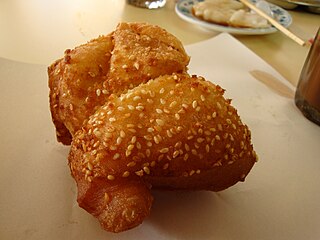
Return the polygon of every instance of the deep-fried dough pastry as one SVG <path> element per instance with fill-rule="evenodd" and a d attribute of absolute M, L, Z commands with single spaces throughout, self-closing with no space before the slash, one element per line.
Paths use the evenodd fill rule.
<path fill-rule="evenodd" d="M 149 215 L 152 199 L 149 188 L 176 189 L 208 190 L 219 191 L 231 186 L 239 181 L 243 181 L 255 162 L 256 156 L 251 143 L 250 132 L 240 119 L 237 112 L 223 96 L 224 90 L 218 86 L 199 77 L 182 74 L 173 74 L 159 77 L 135 88 L 120 96 L 111 95 L 109 102 L 99 108 L 89 119 L 82 129 L 75 134 L 69 156 L 69 163 L 72 174 L 78 185 L 78 202 L 80 206 L 99 219 L 103 228 L 109 231 L 118 232 L 134 227 L 141 223 L 145 217 Z"/>
<path fill-rule="evenodd" d="M 111 93 L 119 94 L 140 84 L 161 75 L 177 72 L 185 72 L 189 59 L 180 41 L 160 27 L 141 23 L 120 23 L 114 32 L 106 36 L 102 36 L 72 50 L 67 50 L 63 59 L 58 60 L 48 68 L 50 95 L 50 105 L 53 121 L 56 127 L 57 140 L 65 144 L 70 144 L 73 135 L 82 125 L 85 120 L 94 113 L 97 108 L 105 103 Z"/>

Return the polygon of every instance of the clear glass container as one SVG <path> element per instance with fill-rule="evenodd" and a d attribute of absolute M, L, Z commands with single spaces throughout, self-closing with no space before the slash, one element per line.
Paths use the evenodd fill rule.
<path fill-rule="evenodd" d="M 152 9 L 154 9 L 162 7 L 166 4 L 166 0 L 147 0 L 149 1 L 143 0 L 127 0 L 128 3 L 135 6 L 143 8 Z"/>
<path fill-rule="evenodd" d="M 319 28 L 309 52 L 301 73 L 295 96 L 295 102 L 297 106 L 306 118 L 319 125 L 320 127 L 320 36 L 319 34 L 320 28 Z"/>

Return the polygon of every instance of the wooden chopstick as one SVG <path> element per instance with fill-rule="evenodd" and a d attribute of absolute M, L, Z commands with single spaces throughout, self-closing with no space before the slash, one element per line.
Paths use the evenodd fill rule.
<path fill-rule="evenodd" d="M 258 14 L 266 19 L 276 28 L 290 38 L 300 45 L 303 46 L 307 45 L 306 44 L 306 42 L 294 34 L 284 27 L 274 19 L 257 7 L 253 4 L 247 0 L 238 0 L 247 6 Z"/>

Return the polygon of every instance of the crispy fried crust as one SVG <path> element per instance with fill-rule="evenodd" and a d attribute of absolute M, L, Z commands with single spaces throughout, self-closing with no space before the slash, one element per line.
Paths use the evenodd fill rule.
<path fill-rule="evenodd" d="M 135 88 L 120 96 L 112 96 L 107 103 L 99 108 L 76 134 L 73 141 L 69 157 L 69 163 L 72 174 L 77 182 L 79 190 L 78 195 L 79 205 L 98 218 L 102 226 L 109 231 L 122 231 L 140 224 L 149 213 L 152 202 L 152 198 L 148 189 L 149 184 L 156 188 L 171 189 L 213 190 L 218 191 L 229 187 L 239 181 L 243 181 L 257 159 L 251 143 L 250 131 L 247 126 L 242 123 L 236 111 L 223 96 L 224 90 L 200 77 L 192 76 L 185 74 L 174 74 L 159 77 Z M 111 196 L 110 203 L 106 204 L 102 199 L 103 195 Z M 123 211 L 134 213 L 130 219 Z M 90 196 L 97 191 L 94 197 Z"/>
<path fill-rule="evenodd" d="M 53 121 L 56 127 L 57 139 L 64 144 L 70 144 L 73 136 L 76 131 L 80 129 L 83 123 L 88 117 L 94 113 L 97 108 L 105 103 L 111 94 L 120 94 L 138 85 L 161 75 L 177 72 L 186 72 L 189 59 L 180 41 L 160 27 L 139 23 L 122 23 L 117 26 L 115 31 L 106 36 L 102 36 L 72 50 L 67 50 L 64 57 L 51 65 L 48 70 L 50 93 L 50 107 Z"/>

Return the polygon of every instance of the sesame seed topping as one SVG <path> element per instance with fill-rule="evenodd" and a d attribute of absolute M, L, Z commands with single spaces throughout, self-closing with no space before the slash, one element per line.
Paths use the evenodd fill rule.
<path fill-rule="evenodd" d="M 159 115 L 160 114 L 164 112 L 160 109 L 156 109 L 156 111 Z"/>
<path fill-rule="evenodd" d="M 113 180 L 116 178 L 112 175 L 109 175 L 108 174 L 107 179 L 112 181 Z"/>
<path fill-rule="evenodd" d="M 176 106 L 177 102 L 175 101 L 174 101 L 170 103 L 169 107 L 172 108 L 175 106 Z"/>
<path fill-rule="evenodd" d="M 177 112 L 175 115 L 175 118 L 178 120 L 180 120 L 180 116 Z"/>
<path fill-rule="evenodd" d="M 200 97 L 202 101 L 205 101 L 205 98 L 202 94 Z"/>
<path fill-rule="evenodd" d="M 156 119 L 156 123 L 160 126 L 162 126 L 166 123 L 161 119 Z"/>
<path fill-rule="evenodd" d="M 161 140 L 160 141 L 159 135 L 153 137 L 155 143 L 158 144 L 159 144 Z"/>
<path fill-rule="evenodd" d="M 218 101 L 216 104 L 219 109 L 222 109 L 222 107 L 220 103 Z"/>
<path fill-rule="evenodd" d="M 131 105 L 127 105 L 128 109 L 130 110 L 134 110 L 135 108 L 135 107 Z"/>
<path fill-rule="evenodd" d="M 144 172 L 149 175 L 150 173 L 150 169 L 147 167 L 143 167 Z"/>
<path fill-rule="evenodd" d="M 149 157 L 150 157 L 151 153 L 150 149 L 146 149 L 146 156 Z"/>
<path fill-rule="evenodd" d="M 133 99 L 133 101 L 136 101 L 141 100 L 141 97 L 139 96 L 134 96 Z"/>
<path fill-rule="evenodd" d="M 178 151 L 177 149 L 175 152 L 174 150 L 173 157 L 174 158 L 176 158 L 180 153 L 179 149 Z"/>
<path fill-rule="evenodd" d="M 169 148 L 162 148 L 160 151 L 160 153 L 165 153 L 169 152 Z"/>
<path fill-rule="evenodd" d="M 128 151 L 132 151 L 134 149 L 134 145 L 133 144 L 129 144 L 131 145 L 128 145 L 127 149 Z"/>
<path fill-rule="evenodd" d="M 117 120 L 113 117 L 112 117 L 110 118 L 109 119 L 110 122 L 115 122 Z"/>
<path fill-rule="evenodd" d="M 186 161 L 187 161 L 187 160 L 189 156 L 189 154 L 187 152 L 184 156 L 183 160 Z"/>
<path fill-rule="evenodd" d="M 127 177 L 131 174 L 130 173 L 129 171 L 125 171 L 122 175 L 122 177 Z"/>
<path fill-rule="evenodd" d="M 99 97 L 101 94 L 101 90 L 99 89 L 96 90 L 96 95 Z"/>
<path fill-rule="evenodd" d="M 221 140 L 220 136 L 219 135 L 215 135 L 215 139 L 217 140 Z"/>
<path fill-rule="evenodd" d="M 217 113 L 215 112 L 212 113 L 212 118 L 215 118 L 217 115 Z"/>
<path fill-rule="evenodd" d="M 116 141 L 116 144 L 119 145 L 121 144 L 122 140 L 123 139 L 119 136 Z"/>
<path fill-rule="evenodd" d="M 135 174 L 138 176 L 142 177 L 143 175 L 143 170 L 138 170 L 140 171 L 136 171 Z"/>
<path fill-rule="evenodd" d="M 133 162 L 129 162 L 127 165 L 127 167 L 132 167 L 136 165 L 136 162 L 132 161 Z"/>
<path fill-rule="evenodd" d="M 119 155 L 121 154 L 118 153 L 114 154 L 113 159 L 115 160 L 119 158 L 121 156 Z"/>
<path fill-rule="evenodd" d="M 165 170 L 169 167 L 169 163 L 165 163 L 163 166 L 164 171 Z"/>
<path fill-rule="evenodd" d="M 168 130 L 166 130 L 167 136 L 170 138 L 173 136 L 171 132 Z"/>
<path fill-rule="evenodd" d="M 125 133 L 123 130 L 120 130 L 120 137 L 124 138 L 126 134 Z"/>
<path fill-rule="evenodd" d="M 192 103 L 192 107 L 195 108 L 196 108 L 198 104 L 196 100 L 195 99 Z"/>
<path fill-rule="evenodd" d="M 161 94 L 163 94 L 165 91 L 164 87 L 163 89 L 162 87 L 159 92 Z"/>
<path fill-rule="evenodd" d="M 160 103 L 164 105 L 166 102 L 164 99 L 160 98 Z"/>

